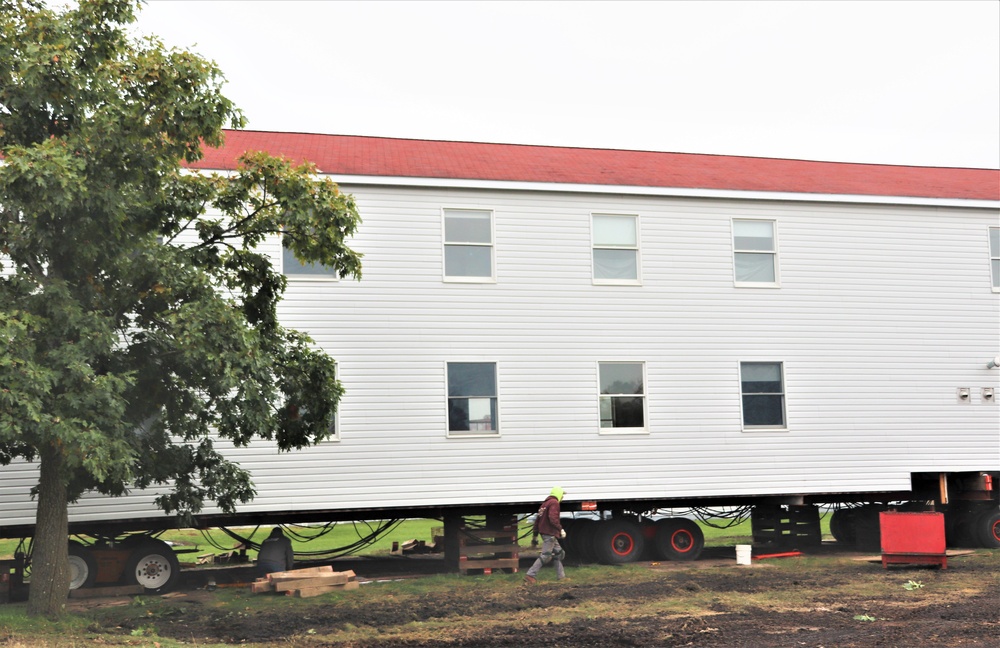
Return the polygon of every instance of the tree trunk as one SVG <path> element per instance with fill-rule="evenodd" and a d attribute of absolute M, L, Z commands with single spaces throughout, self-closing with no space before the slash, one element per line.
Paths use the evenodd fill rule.
<path fill-rule="evenodd" d="M 67 491 L 63 476 L 64 459 L 60 449 L 43 445 L 40 454 L 40 474 L 35 533 L 32 550 L 29 595 L 27 609 L 29 615 L 42 615 L 52 618 L 57 617 L 64 613 L 69 589 L 68 537 L 68 512 Z"/>

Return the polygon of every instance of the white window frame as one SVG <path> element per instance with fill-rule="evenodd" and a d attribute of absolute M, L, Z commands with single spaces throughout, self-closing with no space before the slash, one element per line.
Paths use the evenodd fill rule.
<path fill-rule="evenodd" d="M 591 246 L 592 280 L 594 285 L 641 285 L 642 278 L 640 218 L 638 214 L 607 212 L 592 212 L 590 216 L 591 234 Z M 604 250 L 631 250 L 635 252 L 636 277 L 632 279 L 597 278 L 597 266 L 594 252 L 599 249 Z M 595 221 L 596 217 L 625 218 L 633 219 L 635 227 L 635 245 L 621 245 L 601 243 L 596 242 L 595 227 Z"/>
<path fill-rule="evenodd" d="M 495 244 L 496 240 L 495 225 L 495 214 L 493 209 L 476 206 L 450 206 L 441 208 L 442 267 L 442 276 L 444 282 L 467 283 L 496 283 L 496 263 Z M 490 243 L 448 241 L 446 220 L 448 213 L 457 211 L 472 212 L 481 212 L 489 215 L 490 227 Z M 449 247 L 459 247 L 481 247 L 489 249 L 490 265 L 490 276 L 453 276 L 447 274 L 447 251 Z"/>
<path fill-rule="evenodd" d="M 649 400 L 646 362 L 639 360 L 602 360 L 597 362 L 596 367 L 598 429 L 601 435 L 624 435 L 649 434 Z M 602 423 L 601 408 L 601 403 L 604 398 L 638 397 L 642 398 L 643 422 L 643 427 L 604 427 Z M 643 390 L 641 395 L 633 394 L 602 394 L 601 383 L 601 366 L 610 364 L 627 365 L 640 365 L 642 373 L 642 382 Z"/>
<path fill-rule="evenodd" d="M 769 360 L 765 359 L 742 360 L 738 363 L 737 368 L 739 383 L 740 422 L 742 431 L 747 432 L 785 432 L 789 430 L 788 420 L 786 366 L 783 361 Z M 782 425 L 748 425 L 746 421 L 746 414 L 744 406 L 744 398 L 748 395 L 743 392 L 743 373 L 746 364 L 765 365 L 777 365 L 780 372 L 781 392 L 753 392 L 749 395 L 780 395 L 781 401 Z"/>
<path fill-rule="evenodd" d="M 989 238 L 990 270 L 992 292 L 996 293 L 1000 293 L 1000 227 L 989 227 Z M 994 236 L 997 240 L 997 249 L 994 248 Z"/>
<path fill-rule="evenodd" d="M 777 220 L 773 219 L 745 218 L 732 218 L 731 223 L 731 242 L 733 250 L 732 258 L 734 286 L 739 287 L 766 288 L 780 288 L 780 270 Z M 768 251 L 758 250 L 750 250 L 738 248 L 736 242 L 736 227 L 739 222 L 767 223 L 771 224 L 772 242 L 772 250 Z M 738 254 L 770 255 L 772 260 L 774 276 L 774 282 L 741 280 L 737 274 L 737 264 L 736 259 Z"/>
<path fill-rule="evenodd" d="M 448 438 L 499 438 L 501 431 L 500 400 L 499 396 L 500 386 L 500 372 L 499 363 L 494 360 L 474 359 L 463 359 L 451 359 L 444 363 L 444 398 L 445 430 Z M 452 396 L 449 387 L 449 369 L 451 364 L 493 364 L 494 376 L 494 385 L 495 393 L 491 398 L 496 400 L 496 406 L 491 408 L 491 412 L 495 412 L 495 417 L 491 422 L 493 430 L 473 431 L 451 430 L 451 399 L 456 398 L 469 398 L 465 396 Z"/>
<path fill-rule="evenodd" d="M 297 267 L 307 270 L 304 272 L 298 272 L 288 273 L 286 270 L 286 263 L 287 255 L 294 258 L 292 251 L 284 246 L 283 239 L 283 233 L 279 239 L 279 254 L 281 274 L 291 281 L 340 281 L 339 275 L 335 269 L 326 267 L 316 263 L 312 263 L 308 265 L 304 265 L 296 259 Z"/>

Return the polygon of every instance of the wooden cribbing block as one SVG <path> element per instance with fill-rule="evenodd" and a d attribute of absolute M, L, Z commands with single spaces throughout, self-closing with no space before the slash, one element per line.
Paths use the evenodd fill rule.
<path fill-rule="evenodd" d="M 305 568 L 287 571 L 270 573 L 265 577 L 272 582 L 277 582 L 305 578 L 327 573 L 333 573 L 333 567 L 328 565 L 326 566 Z"/>
<path fill-rule="evenodd" d="M 354 571 L 348 572 L 336 572 L 324 575 L 275 583 L 275 590 L 279 592 L 295 589 L 301 589 L 334 585 L 343 585 L 355 579 Z"/>
<path fill-rule="evenodd" d="M 275 584 L 269 581 L 265 577 L 254 581 L 251 585 L 251 589 L 252 593 L 263 593 L 273 591 L 275 590 Z"/>

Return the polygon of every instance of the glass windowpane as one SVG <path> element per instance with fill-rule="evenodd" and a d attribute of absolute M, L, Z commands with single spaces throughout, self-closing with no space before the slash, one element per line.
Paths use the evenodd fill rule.
<path fill-rule="evenodd" d="M 989 229 L 990 245 L 990 255 L 994 258 L 1000 258 L 1000 228 L 996 227 L 992 227 Z"/>
<path fill-rule="evenodd" d="M 467 397 L 480 396 L 491 397 L 496 396 L 496 372 L 494 363 L 448 363 L 448 397 Z"/>
<path fill-rule="evenodd" d="M 479 243 L 492 244 L 491 219 L 491 212 L 484 212 L 461 210 L 447 210 L 445 214 L 445 240 L 449 243 Z"/>
<path fill-rule="evenodd" d="M 779 427 L 784 426 L 784 396 L 777 394 L 770 394 L 766 395 L 743 395 L 743 414 L 745 426 L 772 426 Z"/>
<path fill-rule="evenodd" d="M 633 250 L 603 249 L 594 248 L 593 252 L 594 266 L 594 279 L 620 280 L 634 280 L 638 279 L 637 251 Z"/>
<path fill-rule="evenodd" d="M 492 277 L 492 247 L 469 245 L 445 245 L 445 275 L 451 277 Z"/>
<path fill-rule="evenodd" d="M 744 282 L 775 283 L 774 254 L 746 253 L 736 252 L 735 257 L 735 281 Z"/>
<path fill-rule="evenodd" d="M 992 284 L 994 288 L 1000 288 L 1000 259 L 995 259 L 991 261 L 992 267 Z"/>
<path fill-rule="evenodd" d="M 319 275 L 336 276 L 336 271 L 333 269 L 318 263 L 303 263 L 296 258 L 291 250 L 282 247 L 282 273 L 287 276 L 290 275 Z"/>
<path fill-rule="evenodd" d="M 642 363 L 600 363 L 600 394 L 644 394 Z"/>
<path fill-rule="evenodd" d="M 640 397 L 612 397 L 612 407 L 613 427 L 618 428 L 644 428 L 644 399 Z"/>
<path fill-rule="evenodd" d="M 733 221 L 734 237 L 734 246 L 737 250 L 774 252 L 774 244 L 773 223 L 765 221 Z"/>
<path fill-rule="evenodd" d="M 636 218 L 631 216 L 593 215 L 593 238 L 595 246 L 616 246 L 637 247 Z"/>

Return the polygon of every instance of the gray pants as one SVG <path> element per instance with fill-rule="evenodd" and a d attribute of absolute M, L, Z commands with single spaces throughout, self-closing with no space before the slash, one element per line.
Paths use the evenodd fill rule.
<path fill-rule="evenodd" d="M 557 578 L 561 579 L 565 577 L 564 567 L 561 558 L 564 554 L 556 536 L 542 534 L 543 542 L 540 556 L 528 570 L 527 575 L 532 577 L 536 577 L 542 566 L 551 562 L 555 566 L 557 574 Z"/>

